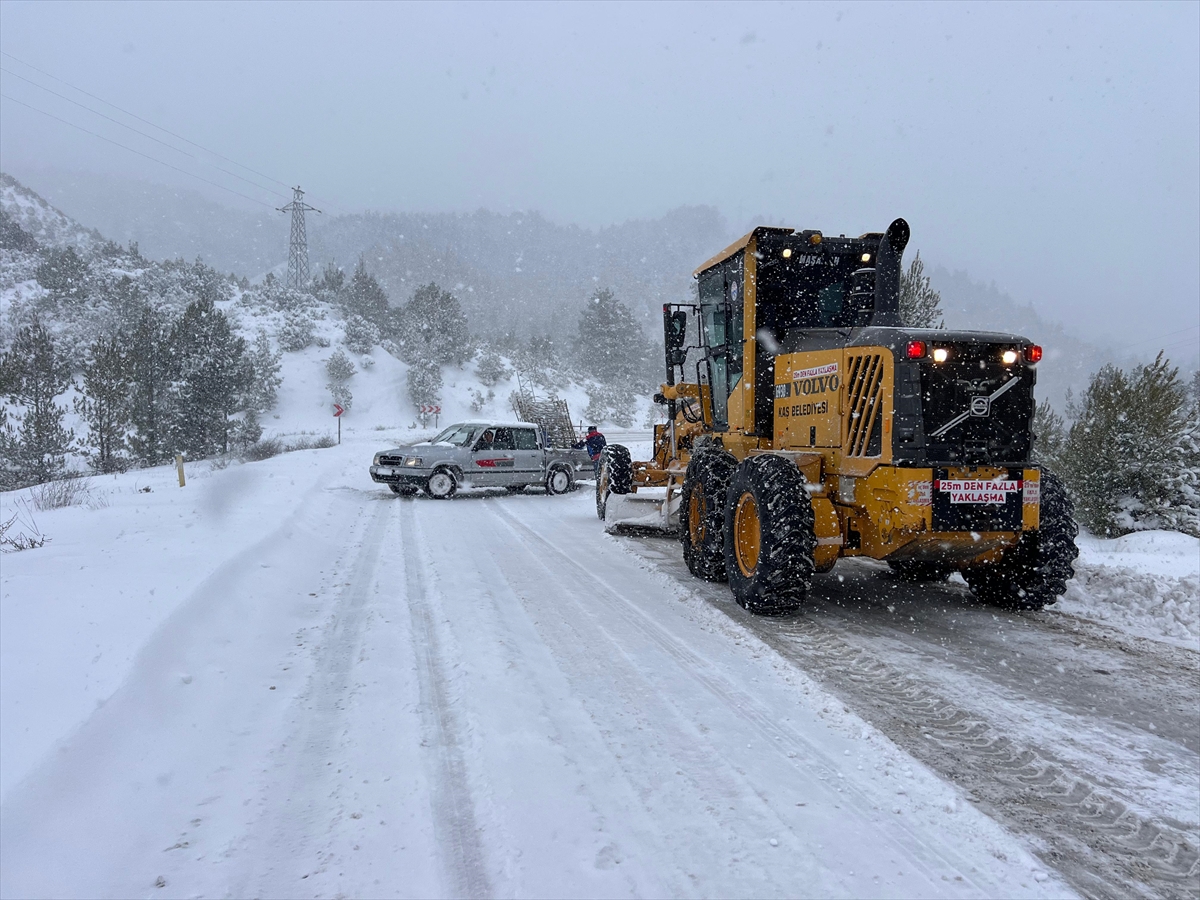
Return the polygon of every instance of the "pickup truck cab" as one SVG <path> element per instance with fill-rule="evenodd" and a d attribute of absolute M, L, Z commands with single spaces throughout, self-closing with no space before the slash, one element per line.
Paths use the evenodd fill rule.
<path fill-rule="evenodd" d="M 385 484 L 396 494 L 414 494 L 420 489 L 434 499 L 448 499 L 461 487 L 502 487 L 515 492 L 532 485 L 543 486 L 549 494 L 564 494 L 574 489 L 577 478 L 591 476 L 592 464 L 585 450 L 546 447 L 541 429 L 536 423 L 475 421 L 451 425 L 430 440 L 391 449 L 375 454 L 369 473 L 375 482 Z"/>

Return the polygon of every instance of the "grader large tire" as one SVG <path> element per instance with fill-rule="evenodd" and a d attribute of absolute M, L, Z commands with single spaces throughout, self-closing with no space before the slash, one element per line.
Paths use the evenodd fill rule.
<path fill-rule="evenodd" d="M 733 455 L 721 450 L 709 450 L 694 455 L 689 462 L 681 494 L 679 532 L 685 562 L 693 576 L 709 581 L 720 582 L 726 580 L 724 545 L 724 509 L 728 485 L 737 464 Z"/>
<path fill-rule="evenodd" d="M 610 444 L 604 447 L 601 453 L 599 468 L 596 480 L 596 507 L 598 518 L 604 521 L 608 495 L 613 494 L 629 494 L 632 489 L 632 461 L 630 451 L 624 445 Z"/>
<path fill-rule="evenodd" d="M 815 569 L 814 554 L 816 544 L 814 511 L 804 477 L 792 462 L 777 456 L 764 455 L 746 458 L 735 470 L 727 494 L 724 522 L 724 549 L 728 581 L 739 604 L 753 613 L 783 613 L 798 609 L 805 599 Z"/>
<path fill-rule="evenodd" d="M 1075 541 L 1079 529 L 1073 517 L 1073 505 L 1060 480 L 1050 472 L 1042 471 L 1040 485 L 1041 505 L 1039 531 L 1023 533 L 1016 546 L 1006 551 L 998 563 L 964 569 L 963 574 L 973 593 L 982 601 L 1005 609 L 1022 610 L 1038 610 L 1055 602 L 1066 590 L 1066 584 L 1074 575 L 1073 563 L 1079 553 Z"/>

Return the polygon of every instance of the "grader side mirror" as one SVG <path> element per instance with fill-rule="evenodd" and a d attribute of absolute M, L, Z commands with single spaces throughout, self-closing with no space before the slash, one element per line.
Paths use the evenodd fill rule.
<path fill-rule="evenodd" d="M 688 316 L 686 311 L 682 310 L 672 311 L 664 309 L 665 346 L 668 365 L 675 366 L 682 366 L 686 359 L 686 350 L 683 349 L 686 341 L 687 322 Z"/>

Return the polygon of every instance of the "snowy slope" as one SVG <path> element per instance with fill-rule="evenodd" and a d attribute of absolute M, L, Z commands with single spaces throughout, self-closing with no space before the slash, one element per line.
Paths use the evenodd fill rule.
<path fill-rule="evenodd" d="M 0 172 L 0 208 L 8 215 L 25 231 L 33 236 L 41 245 L 61 248 L 69 245 L 81 250 L 88 249 L 103 239 L 93 230 L 87 229 L 48 203 L 40 196 L 22 185 L 6 173 Z"/>
<path fill-rule="evenodd" d="M 1102 539 L 1083 532 L 1079 537 L 1080 557 L 1076 564 L 1076 577 L 1057 606 L 1069 613 L 1120 628 L 1130 633 L 1200 650 L 1200 540 L 1182 533 L 1159 531 L 1132 533 L 1116 539 Z"/>

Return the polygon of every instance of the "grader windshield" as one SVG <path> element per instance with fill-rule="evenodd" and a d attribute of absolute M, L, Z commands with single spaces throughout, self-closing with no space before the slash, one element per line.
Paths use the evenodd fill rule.
<path fill-rule="evenodd" d="M 792 329 L 843 328 L 867 324 L 873 309 L 874 275 L 874 254 L 879 240 L 828 238 L 814 244 L 798 235 L 783 235 L 768 233 L 759 237 L 757 263 L 757 328 L 769 328 L 780 343 Z"/>

